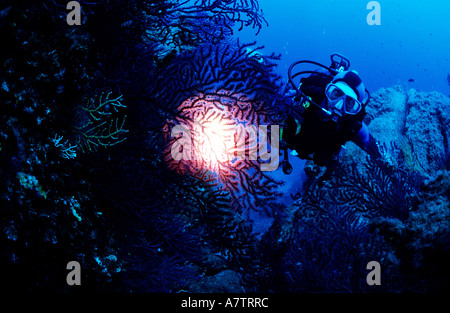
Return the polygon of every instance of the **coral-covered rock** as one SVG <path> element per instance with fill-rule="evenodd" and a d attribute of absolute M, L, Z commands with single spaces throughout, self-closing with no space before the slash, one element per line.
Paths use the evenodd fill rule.
<path fill-rule="evenodd" d="M 448 125 L 450 125 L 450 99 L 439 92 L 421 92 L 411 89 L 406 93 L 401 86 L 395 86 L 391 88 L 383 88 L 373 94 L 371 101 L 366 109 L 367 113 L 365 121 L 372 135 L 389 149 L 393 150 L 392 143 L 400 151 L 407 167 L 426 176 L 431 177 L 442 167 L 442 158 L 449 152 L 450 131 Z M 352 143 L 348 143 L 346 152 L 343 158 L 344 161 L 355 161 L 359 162 L 365 158 L 365 153 Z"/>
<path fill-rule="evenodd" d="M 450 126 L 450 99 L 442 94 L 437 92 L 424 93 L 411 89 L 408 93 L 408 99 L 407 104 L 409 111 L 406 119 L 405 134 L 411 144 L 412 150 L 416 156 L 419 163 L 426 173 L 435 173 L 440 167 L 442 158 L 448 150 L 449 144 Z"/>
<path fill-rule="evenodd" d="M 364 121 L 368 126 L 371 133 L 376 139 L 387 146 L 390 146 L 392 142 L 403 144 L 404 140 L 403 133 L 405 122 L 407 95 L 401 86 L 395 86 L 390 88 L 382 88 L 372 95 L 370 103 L 366 108 L 367 114 Z M 361 163 L 366 157 L 366 153 L 350 141 L 346 146 L 346 151 L 342 159 L 343 161 Z"/>
<path fill-rule="evenodd" d="M 412 245 L 419 247 L 433 246 L 430 244 L 435 240 L 441 237 L 445 237 L 449 238 L 450 232 L 450 172 L 446 171 L 439 171 L 434 178 L 425 181 L 419 199 L 416 209 L 411 214 L 409 218 L 406 222 L 406 229 L 416 235 L 419 235 Z"/>
<path fill-rule="evenodd" d="M 366 110 L 368 114 L 365 120 L 370 126 L 370 130 L 377 139 L 383 142 L 388 143 L 392 141 L 398 141 L 402 135 L 405 124 L 406 105 L 407 95 L 401 86 L 395 86 L 391 88 L 382 88 L 374 94 L 369 105 Z"/>
<path fill-rule="evenodd" d="M 448 267 L 450 260 L 450 179 L 450 171 L 439 171 L 435 177 L 424 182 L 422 189 L 417 198 L 417 202 L 407 219 L 402 222 L 398 219 L 386 218 L 375 218 L 371 223 L 373 228 L 377 228 L 393 245 L 398 256 L 401 260 L 402 268 L 408 284 L 407 288 L 417 291 L 435 291 L 450 287 L 447 279 L 450 275 Z"/>

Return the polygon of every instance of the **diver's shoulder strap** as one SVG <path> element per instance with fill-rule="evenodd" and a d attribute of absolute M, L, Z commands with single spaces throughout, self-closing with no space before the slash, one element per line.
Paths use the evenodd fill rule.
<path fill-rule="evenodd" d="M 329 75 L 322 73 L 315 73 L 307 77 L 302 78 L 300 82 L 301 82 L 300 89 L 304 94 L 312 98 L 314 102 L 319 104 L 324 100 L 326 86 L 332 81 L 333 77 Z"/>

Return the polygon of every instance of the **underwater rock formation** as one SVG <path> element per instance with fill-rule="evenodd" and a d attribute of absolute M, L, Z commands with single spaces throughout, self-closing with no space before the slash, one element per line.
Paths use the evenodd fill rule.
<path fill-rule="evenodd" d="M 419 291 L 423 292 L 449 290 L 449 272 L 446 266 L 449 262 L 450 214 L 450 196 L 448 167 L 450 124 L 450 99 L 439 92 L 421 92 L 411 89 L 406 93 L 399 85 L 392 88 L 378 90 L 367 108 L 368 113 L 367 124 L 376 138 L 385 144 L 394 166 L 400 170 L 414 172 L 418 175 L 427 178 L 420 187 L 415 195 L 408 193 L 412 198 L 408 217 L 404 220 L 386 217 L 376 217 L 370 221 L 370 227 L 383 235 L 393 248 L 399 260 L 399 267 L 403 282 L 401 289 L 407 291 Z M 355 154 L 350 158 L 363 158 L 361 151 L 357 151 L 352 147 L 346 151 Z"/>
<path fill-rule="evenodd" d="M 386 146 L 388 150 L 398 150 L 402 152 L 405 164 L 408 168 L 431 178 L 442 166 L 442 160 L 449 154 L 450 118 L 450 99 L 439 92 L 421 92 L 411 89 L 407 92 L 400 86 L 395 86 L 391 88 L 383 88 L 373 94 L 371 101 L 366 109 L 368 114 L 365 121 L 374 137 Z M 343 160 L 352 160 L 359 161 L 365 159 L 365 153 L 353 144 L 349 142 L 346 146 L 347 150 Z"/>
<path fill-rule="evenodd" d="M 423 93 L 412 89 L 407 93 L 408 99 L 406 104 L 408 111 L 406 118 L 405 129 L 405 135 L 408 139 L 411 145 L 411 149 L 417 160 L 418 164 L 424 172 L 433 176 L 442 166 L 441 162 L 442 158 L 449 154 L 450 132 L 450 99 L 441 93 L 437 92 Z"/>
<path fill-rule="evenodd" d="M 378 230 L 385 236 L 395 249 L 395 254 L 401 259 L 400 268 L 407 282 L 406 289 L 410 291 L 437 291 L 448 290 L 450 286 L 448 278 L 450 274 L 448 267 L 450 260 L 450 172 L 445 170 L 438 172 L 434 178 L 425 181 L 408 218 L 404 221 L 381 217 L 371 220 L 371 227 Z"/>
<path fill-rule="evenodd" d="M 383 88 L 381 89 L 373 95 L 366 110 L 368 114 L 366 117 L 365 121 L 370 127 L 371 132 L 380 142 L 388 143 L 399 140 L 405 126 L 406 106 L 407 96 L 404 92 L 401 86 L 395 86 L 391 88 Z"/>

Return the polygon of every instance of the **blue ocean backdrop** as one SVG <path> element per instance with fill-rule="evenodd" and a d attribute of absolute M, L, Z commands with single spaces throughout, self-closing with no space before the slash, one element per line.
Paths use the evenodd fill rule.
<path fill-rule="evenodd" d="M 447 75 L 450 71 L 450 30 L 448 26 L 448 15 L 450 11 L 450 2 L 438 0 L 423 1 L 415 0 L 378 1 L 381 9 L 381 25 L 367 25 L 367 16 L 372 10 L 367 9 L 367 4 L 371 1 L 357 0 L 348 0 L 344 1 L 332 0 L 309 1 L 281 0 L 277 1 L 261 0 L 259 3 L 269 26 L 261 29 L 259 35 L 255 37 L 255 31 L 247 28 L 237 35 L 246 42 L 255 40 L 266 47 L 264 51 L 281 53 L 282 57 L 278 70 L 285 78 L 289 65 L 300 59 L 314 60 L 328 65 L 330 53 L 339 52 L 350 59 L 353 68 L 359 72 L 369 90 L 375 91 L 380 88 L 401 84 L 407 89 L 414 88 L 424 91 L 438 91 L 448 95 L 450 91 Z"/>

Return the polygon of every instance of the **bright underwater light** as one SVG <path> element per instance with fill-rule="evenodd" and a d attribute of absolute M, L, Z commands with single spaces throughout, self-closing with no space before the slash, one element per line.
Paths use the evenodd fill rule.
<path fill-rule="evenodd" d="M 166 154 L 166 160 L 171 167 L 180 171 L 194 173 L 204 170 L 218 172 L 236 161 L 237 157 L 245 155 L 245 149 L 252 145 L 256 147 L 255 140 L 251 140 L 258 134 L 249 134 L 242 130 L 243 127 L 256 122 L 255 114 L 251 114 L 251 104 L 223 94 L 213 94 L 189 98 L 178 107 L 178 116 L 167 124 L 166 134 L 168 135 L 170 128 L 170 136 L 167 141 L 170 152 Z M 247 110 L 247 114 L 242 114 Z"/>
<path fill-rule="evenodd" d="M 192 139 L 192 158 L 198 160 L 203 160 L 206 166 L 207 166 L 211 169 L 217 168 L 218 164 L 230 161 L 233 157 L 233 149 L 235 145 L 234 140 L 234 136 L 236 125 L 233 121 L 229 120 L 222 112 L 210 109 L 200 118 L 193 122 Z"/>
<path fill-rule="evenodd" d="M 169 168 L 181 174 L 189 174 L 202 179 L 215 180 L 222 188 L 230 193 L 233 199 L 232 206 L 242 206 L 242 203 L 259 189 L 265 188 L 262 182 L 268 180 L 263 171 L 272 171 L 278 169 L 279 151 L 278 147 L 279 133 L 278 125 L 272 125 L 270 137 L 268 133 L 268 125 L 265 125 L 267 115 L 262 105 L 243 96 L 231 95 L 224 91 L 211 94 L 202 94 L 186 99 L 177 109 L 177 117 L 168 121 L 164 128 L 166 142 L 165 159 Z"/>
<path fill-rule="evenodd" d="M 226 95 L 202 95 L 198 97 L 189 98 L 180 105 L 178 109 L 179 114 L 175 120 L 167 122 L 165 132 L 168 136 L 170 128 L 170 138 L 167 138 L 167 149 L 166 160 L 171 167 L 180 171 L 194 173 L 204 170 L 219 173 L 227 167 L 232 165 L 241 168 L 240 161 L 250 164 L 259 164 L 262 171 L 274 171 L 278 166 L 278 145 L 279 135 L 277 125 L 272 131 L 270 147 L 268 143 L 267 125 L 260 125 L 260 117 L 254 108 L 258 106 L 242 98 L 237 99 Z M 263 162 L 270 160 L 269 164 Z"/>

